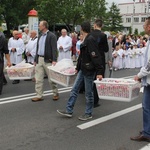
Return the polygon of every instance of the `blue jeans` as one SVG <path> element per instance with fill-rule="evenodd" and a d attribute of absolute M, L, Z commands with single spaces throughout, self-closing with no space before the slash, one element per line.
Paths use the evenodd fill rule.
<path fill-rule="evenodd" d="M 142 101 L 143 111 L 143 135 L 149 137 L 150 139 L 150 86 L 145 86 L 144 88 L 143 103 Z"/>
<path fill-rule="evenodd" d="M 66 109 L 68 113 L 73 113 L 73 108 L 77 99 L 77 98 L 79 91 L 80 88 L 83 82 L 84 79 L 85 91 L 86 105 L 85 114 L 87 114 L 91 115 L 93 110 L 94 99 L 93 92 L 93 83 L 95 74 L 94 71 L 92 75 L 87 75 L 89 76 L 84 75 L 82 71 L 80 70 L 78 73 L 72 89 L 71 92 L 70 96 L 67 103 Z"/>

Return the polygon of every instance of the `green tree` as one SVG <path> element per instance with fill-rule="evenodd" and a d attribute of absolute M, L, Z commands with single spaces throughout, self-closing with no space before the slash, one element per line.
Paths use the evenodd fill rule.
<path fill-rule="evenodd" d="M 7 34 L 10 35 L 10 29 L 13 28 L 17 28 L 19 24 L 26 23 L 27 23 L 28 16 L 27 15 L 29 11 L 30 10 L 35 6 L 36 2 L 35 0 L 0 0 L 0 8 L 1 16 L 1 20 L 4 20 L 6 22 L 7 28 L 7 32 L 8 30 Z"/>
<path fill-rule="evenodd" d="M 145 35 L 145 31 L 141 31 L 143 32 L 140 32 L 140 35 L 144 36 Z"/>
<path fill-rule="evenodd" d="M 133 28 L 129 27 L 129 34 L 132 34 L 132 29 Z"/>
<path fill-rule="evenodd" d="M 111 31 L 115 31 L 116 32 L 121 30 L 123 26 L 122 25 L 122 19 L 120 15 L 120 11 L 116 4 L 113 2 L 111 6 L 109 11 L 108 12 L 107 16 L 108 16 L 107 24 L 107 28 Z"/>
<path fill-rule="evenodd" d="M 83 2 L 79 0 L 76 1 L 72 0 L 65 0 L 61 1 L 57 0 L 35 0 L 37 1 L 38 11 L 40 19 L 43 19 L 48 21 L 50 25 L 54 25 L 56 23 L 73 24 L 73 26 L 82 20 L 83 20 Z"/>
<path fill-rule="evenodd" d="M 73 1 L 75 0 L 65 0 L 61 1 L 57 0 L 36 0 L 37 2 L 38 10 L 40 19 L 44 19 L 48 21 L 50 25 L 52 25 L 56 23 L 60 23 L 71 24 L 74 26 L 77 24 L 80 24 L 83 20 L 87 20 L 91 21 L 92 19 L 96 17 L 97 18 L 104 16 L 104 14 L 106 10 L 106 8 L 105 4 L 106 4 L 105 0 L 79 0 Z"/>
<path fill-rule="evenodd" d="M 106 5 L 107 4 L 105 0 L 86 0 L 84 1 L 83 10 L 84 16 L 86 20 L 92 20 L 94 18 L 99 18 L 103 19 L 105 18 L 106 10 L 107 10 Z"/>
<path fill-rule="evenodd" d="M 136 35 L 138 35 L 138 29 L 136 27 L 134 33 Z"/>

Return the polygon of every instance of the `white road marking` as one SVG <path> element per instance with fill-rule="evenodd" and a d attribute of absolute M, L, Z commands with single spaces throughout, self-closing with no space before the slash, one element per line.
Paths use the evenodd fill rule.
<path fill-rule="evenodd" d="M 13 99 L 24 97 L 31 96 L 33 96 L 37 93 L 29 93 L 31 94 L 26 94 L 22 95 L 9 97 L 5 98 L 1 98 L 0 101 L 8 100 Z M 73 87 L 65 87 L 67 88 L 62 88 L 58 89 L 58 91 L 67 90 L 67 89 L 71 89 Z M 45 94 L 53 91 L 51 90 L 47 90 L 49 91 L 44 91 L 44 95 Z"/>
<path fill-rule="evenodd" d="M 147 145 L 140 149 L 138 150 L 150 150 L 150 144 Z"/>
<path fill-rule="evenodd" d="M 103 117 L 93 120 L 89 122 L 87 122 L 77 126 L 79 129 L 83 130 L 94 126 L 99 124 L 113 119 L 121 116 L 136 110 L 142 108 L 142 104 L 137 104 L 139 105 L 136 105 L 132 107 L 119 111 Z"/>
<path fill-rule="evenodd" d="M 19 101 L 28 100 L 34 97 L 35 96 L 31 96 L 23 98 L 9 100 L 3 101 L 0 102 L 0 105 L 3 104 L 15 102 Z M 61 91 L 58 93 L 63 93 L 71 91 L 71 89 L 67 90 Z M 46 94 L 42 95 L 45 96 L 46 96 L 54 94 L 52 93 L 48 93 Z"/>

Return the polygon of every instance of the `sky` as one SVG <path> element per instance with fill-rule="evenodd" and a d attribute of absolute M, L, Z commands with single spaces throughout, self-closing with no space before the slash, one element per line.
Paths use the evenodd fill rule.
<path fill-rule="evenodd" d="M 133 2 L 133 0 L 107 0 L 105 1 L 109 3 L 110 6 L 112 2 L 114 2 L 118 4 L 119 3 L 124 3 Z"/>

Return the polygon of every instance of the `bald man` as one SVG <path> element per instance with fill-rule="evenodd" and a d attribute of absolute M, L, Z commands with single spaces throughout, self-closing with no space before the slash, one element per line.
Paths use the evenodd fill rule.
<path fill-rule="evenodd" d="M 25 52 L 27 57 L 27 61 L 28 63 L 32 63 L 33 65 L 36 53 L 37 41 L 37 32 L 34 30 L 33 29 L 30 33 L 30 39 L 27 45 L 26 44 L 26 48 Z"/>
<path fill-rule="evenodd" d="M 66 29 L 62 29 L 61 32 L 62 36 L 61 34 L 61 38 L 60 36 L 57 42 L 57 48 L 59 53 L 58 60 L 59 61 L 65 58 L 70 59 L 71 59 L 71 51 L 70 50 L 72 46 L 72 41 L 71 36 L 70 38 L 67 34 L 67 30 Z"/>
<path fill-rule="evenodd" d="M 14 30 L 13 33 L 13 37 L 10 38 L 8 42 L 8 47 L 10 55 L 10 60 L 13 66 L 14 65 L 15 65 L 21 62 L 22 60 L 22 55 L 24 51 L 24 44 L 22 39 L 18 37 L 18 33 L 19 34 L 17 30 Z M 18 80 L 15 80 L 11 83 L 16 84 L 17 84 L 21 81 Z"/>

